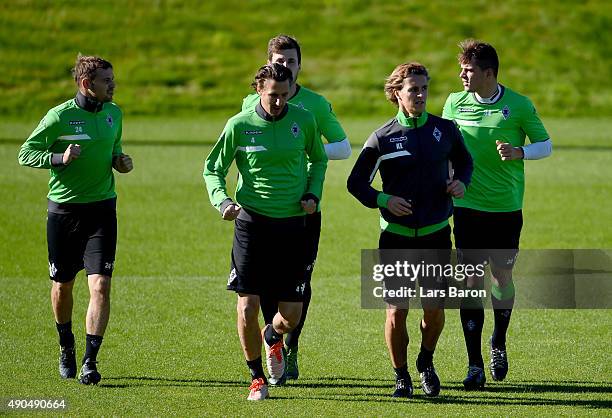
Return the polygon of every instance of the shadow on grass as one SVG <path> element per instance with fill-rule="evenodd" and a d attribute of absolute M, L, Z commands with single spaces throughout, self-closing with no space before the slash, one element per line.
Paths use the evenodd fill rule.
<path fill-rule="evenodd" d="M 519 381 L 488 384 L 483 391 L 465 392 L 461 383 L 443 384 L 441 396 L 430 398 L 421 394 L 417 383 L 415 387 L 415 395 L 413 399 L 395 399 L 390 397 L 394 381 L 387 379 L 338 376 L 323 376 L 316 378 L 302 378 L 298 381 L 290 381 L 285 387 L 272 389 L 273 394 L 272 399 L 284 400 L 307 399 L 346 402 L 424 402 L 444 404 L 469 405 L 476 405 L 571 406 L 596 409 L 612 409 L 612 399 L 568 399 L 562 394 L 599 394 L 612 395 L 612 382 L 598 382 L 562 381 L 549 382 L 539 381 Z M 147 376 L 119 376 L 115 377 L 106 377 L 99 386 L 107 388 L 127 388 L 151 386 L 180 387 L 229 387 L 244 388 L 249 382 L 243 381 L 212 379 L 181 379 Z M 310 389 L 324 389 L 324 394 L 313 396 L 302 391 L 299 396 L 284 396 L 283 392 L 289 391 L 293 388 Z M 531 396 L 535 394 L 552 394 L 548 397 Z M 345 389 L 356 389 L 355 393 L 346 393 Z M 338 389 L 343 391 L 330 393 L 329 389 Z M 373 393 L 363 389 L 374 389 Z M 280 396 L 274 396 L 274 392 L 279 393 Z"/>

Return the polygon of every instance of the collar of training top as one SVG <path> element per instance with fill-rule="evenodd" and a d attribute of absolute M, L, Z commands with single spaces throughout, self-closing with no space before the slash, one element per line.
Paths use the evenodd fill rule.
<path fill-rule="evenodd" d="M 284 108 L 280 114 L 276 117 L 273 116 L 266 112 L 261 105 L 261 104 L 260 100 L 257 104 L 255 109 L 257 114 L 263 119 L 267 121 L 278 121 L 280 120 L 287 114 L 288 110 L 288 105 L 286 104 Z"/>
<path fill-rule="evenodd" d="M 97 100 L 97 99 L 89 97 L 84 95 L 78 90 L 75 99 L 75 101 L 78 107 L 89 112 L 95 113 L 101 111 L 104 103 Z"/>
<path fill-rule="evenodd" d="M 400 108 L 396 117 L 397 121 L 403 126 L 413 129 L 416 127 L 420 127 L 424 125 L 428 118 L 428 114 L 425 110 L 418 118 L 407 117 Z"/>

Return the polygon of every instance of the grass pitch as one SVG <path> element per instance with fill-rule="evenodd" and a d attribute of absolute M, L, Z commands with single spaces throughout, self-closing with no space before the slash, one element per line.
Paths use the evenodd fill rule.
<path fill-rule="evenodd" d="M 346 123 L 355 148 L 352 160 L 329 163 L 323 206 L 323 227 L 319 257 L 313 281 L 313 301 L 300 346 L 300 379 L 282 388 L 272 388 L 270 402 L 247 403 L 248 374 L 235 330 L 235 294 L 225 291 L 233 224 L 222 221 L 209 204 L 201 176 L 202 163 L 210 148 L 197 140 L 199 130 L 188 123 L 177 123 L 174 138 L 158 138 L 157 145 L 146 144 L 147 125 L 163 126 L 155 121 L 126 126 L 125 151 L 134 156 L 135 172 L 117 176 L 119 199 L 119 241 L 113 286 L 111 319 L 99 357 L 103 379 L 97 387 L 83 387 L 75 381 L 60 381 L 57 372 L 57 338 L 50 307 L 46 262 L 45 217 L 48 172 L 17 167 L 18 142 L 0 141 L 0 185 L 4 194 L 0 212 L 0 353 L 0 395 L 1 399 L 66 399 L 69 415 L 360 415 L 556 415 L 609 415 L 612 404 L 612 373 L 610 344 L 612 317 L 609 310 L 515 310 L 509 333 L 510 374 L 505 382 L 490 382 L 484 392 L 464 393 L 461 383 L 466 371 L 466 355 L 457 311 L 450 311 L 434 360 L 443 385 L 440 397 L 427 400 L 417 387 L 413 400 L 392 400 L 393 375 L 382 333 L 384 311 L 360 309 L 359 249 L 376 247 L 378 222 L 376 211 L 365 209 L 345 191 L 345 180 L 364 138 L 385 119 Z M 522 248 L 611 248 L 612 155 L 601 133 L 605 122 L 580 138 L 559 123 L 547 123 L 559 148 L 547 160 L 527 162 L 527 186 Z M 82 273 L 75 284 L 74 326 L 78 356 L 83 356 L 87 286 Z M 420 341 L 418 326 L 419 311 L 409 314 L 409 370 L 416 381 L 414 362 Z M 488 311 L 483 335 L 490 335 L 493 315 Z M 215 123 L 208 125 L 213 139 L 218 133 Z"/>

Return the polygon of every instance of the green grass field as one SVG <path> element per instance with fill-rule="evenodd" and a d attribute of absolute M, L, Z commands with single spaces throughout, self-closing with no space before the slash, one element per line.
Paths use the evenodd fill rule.
<path fill-rule="evenodd" d="M 310 314 L 300 343 L 301 377 L 296 383 L 271 390 L 272 401 L 255 404 L 246 402 L 248 375 L 235 330 L 235 296 L 225 290 L 233 228 L 209 205 L 201 175 L 203 161 L 222 126 L 222 120 L 126 120 L 124 150 L 135 158 L 135 171 L 117 177 L 119 200 L 119 242 L 113 287 L 111 320 L 99 358 L 103 381 L 96 387 L 83 387 L 75 381 L 61 381 L 57 374 L 57 339 L 50 307 L 46 257 L 45 218 L 48 172 L 19 167 L 15 161 L 20 143 L 37 122 L 4 124 L 0 129 L 0 185 L 4 201 L 0 207 L 0 353 L 0 398 L 67 399 L 69 415 L 224 415 L 306 415 L 397 416 L 410 414 L 436 416 L 479 416 L 546 415 L 555 416 L 610 415 L 612 406 L 611 315 L 609 310 L 515 310 L 511 324 L 509 345 L 510 373 L 505 382 L 489 384 L 483 393 L 466 393 L 460 388 L 467 364 L 457 311 L 449 311 L 435 360 L 443 387 L 440 397 L 426 400 L 418 388 L 414 400 L 390 399 L 393 376 L 382 333 L 384 311 L 360 309 L 360 249 L 377 246 L 378 213 L 362 207 L 345 190 L 346 177 L 365 137 L 384 119 L 347 120 L 345 125 L 355 147 L 351 160 L 329 163 L 323 206 L 323 228 Z M 550 159 L 527 163 L 527 186 L 522 248 L 612 248 L 610 225 L 612 218 L 612 152 L 607 134 L 612 126 L 608 120 L 578 120 L 573 121 L 545 120 L 557 147 Z M 74 325 L 79 357 L 84 351 L 84 316 L 88 299 L 86 281 L 81 273 L 75 287 Z M 409 368 L 415 379 L 414 361 L 419 344 L 418 311 L 409 316 L 410 347 Z M 484 335 L 491 333 L 491 316 L 488 312 Z"/>

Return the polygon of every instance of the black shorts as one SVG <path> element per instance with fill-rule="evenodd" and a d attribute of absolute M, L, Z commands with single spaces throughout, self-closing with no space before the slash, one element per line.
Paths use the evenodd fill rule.
<path fill-rule="evenodd" d="M 481 264 L 490 260 L 493 265 L 503 269 L 512 269 L 516 261 L 518 254 L 521 229 L 523 224 L 522 211 L 504 212 L 486 212 L 467 208 L 457 207 L 454 210 L 454 233 L 459 262 L 465 264 Z"/>
<path fill-rule="evenodd" d="M 381 232 L 379 240 L 379 250 L 386 250 L 380 252 L 380 264 L 394 264 L 407 262 L 412 265 L 432 266 L 428 273 L 422 274 L 417 277 L 408 278 L 404 276 L 385 277 L 383 281 L 385 289 L 396 291 L 404 287 L 415 290 L 417 278 L 420 287 L 426 290 L 444 290 L 448 287 L 447 279 L 440 273 L 443 266 L 449 265 L 451 261 L 451 251 L 452 245 L 450 236 L 452 228 L 448 225 L 439 231 L 420 237 L 409 237 L 385 231 Z M 421 305 L 426 308 L 443 308 L 443 298 L 432 297 L 430 298 L 421 298 Z M 392 305 L 402 308 L 408 308 L 409 299 L 402 297 L 390 297 L 384 296 L 383 300 Z M 437 270 L 434 266 L 440 266 Z"/>
<path fill-rule="evenodd" d="M 306 234 L 306 276 L 305 278 L 307 282 L 311 282 L 312 275 L 316 261 L 321 229 L 321 218 L 322 220 L 321 212 L 316 212 L 305 217 L 306 227 L 305 235 Z"/>
<path fill-rule="evenodd" d="M 103 201 L 80 204 L 60 204 L 49 201 L 47 225 L 48 258 L 50 279 L 59 282 L 68 282 L 74 279 L 79 271 L 85 268 L 86 274 L 99 274 L 112 277 L 114 267 L 117 237 L 116 198 Z"/>
<path fill-rule="evenodd" d="M 306 261 L 305 252 L 305 216 L 278 219 L 266 217 L 247 210 L 243 207 L 239 216 L 235 221 L 234 238 L 231 256 L 231 270 L 228 280 L 227 289 L 240 293 L 265 296 L 278 301 L 295 302 L 303 301 L 305 282 Z"/>

